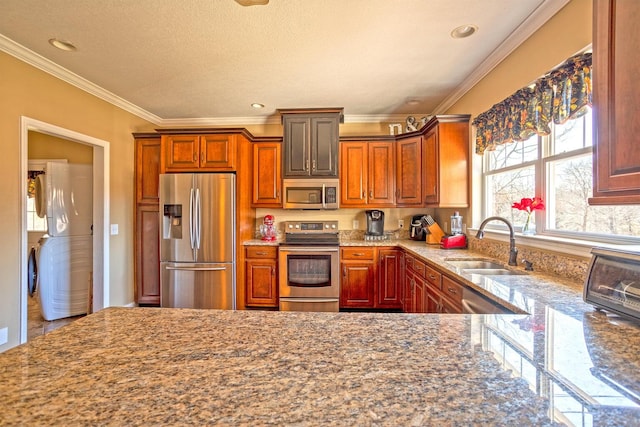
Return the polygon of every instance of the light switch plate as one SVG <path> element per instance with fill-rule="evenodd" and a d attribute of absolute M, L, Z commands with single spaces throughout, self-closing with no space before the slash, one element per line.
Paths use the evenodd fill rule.
<path fill-rule="evenodd" d="M 113 235 L 118 235 L 119 231 L 118 224 L 111 224 L 110 229 L 110 234 Z"/>
<path fill-rule="evenodd" d="M 0 345 L 7 343 L 8 339 L 8 327 L 3 327 L 5 328 L 0 329 Z"/>

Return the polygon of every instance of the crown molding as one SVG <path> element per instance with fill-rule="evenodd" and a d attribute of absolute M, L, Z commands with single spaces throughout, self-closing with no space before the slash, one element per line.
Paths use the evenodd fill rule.
<path fill-rule="evenodd" d="M 109 103 L 133 114 L 156 125 L 161 121 L 161 118 L 137 106 L 114 94 L 91 82 L 63 67 L 49 60 L 29 49 L 0 34 L 0 50 L 16 58 L 72 85 Z"/>
<path fill-rule="evenodd" d="M 443 114 L 516 49 L 565 6 L 571 0 L 546 0 L 534 10 L 524 22 L 515 29 L 507 39 L 472 73 L 469 76 L 458 88 L 435 108 L 432 114 Z"/>

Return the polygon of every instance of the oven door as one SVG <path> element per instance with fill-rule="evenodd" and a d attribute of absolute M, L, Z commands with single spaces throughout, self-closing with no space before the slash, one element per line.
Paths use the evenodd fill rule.
<path fill-rule="evenodd" d="M 281 299 L 294 298 L 325 298 L 339 299 L 340 292 L 339 285 L 339 246 L 324 247 L 302 246 L 280 246 L 279 255 L 279 295 Z"/>

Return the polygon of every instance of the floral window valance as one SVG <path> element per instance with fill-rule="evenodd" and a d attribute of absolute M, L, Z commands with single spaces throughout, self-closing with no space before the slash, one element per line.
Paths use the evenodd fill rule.
<path fill-rule="evenodd" d="M 485 150 L 494 150 L 496 145 L 517 141 L 525 141 L 535 134 L 543 136 L 550 134 L 550 123 L 562 124 L 568 120 L 580 117 L 587 112 L 587 107 L 592 105 L 591 77 L 592 61 L 592 53 L 584 53 L 573 57 L 532 84 L 519 90 L 508 98 L 477 116 L 472 124 L 476 126 L 476 154 L 483 154 Z"/>

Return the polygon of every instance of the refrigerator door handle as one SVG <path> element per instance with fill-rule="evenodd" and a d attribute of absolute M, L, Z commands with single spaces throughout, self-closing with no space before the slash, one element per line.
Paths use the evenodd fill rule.
<path fill-rule="evenodd" d="M 190 245 L 193 250 L 194 248 L 194 228 L 193 219 L 194 197 L 194 191 L 192 187 L 190 190 L 189 215 L 189 225 L 190 241 Z"/>
<path fill-rule="evenodd" d="M 195 230 L 196 241 L 195 245 L 196 249 L 200 249 L 201 226 L 201 212 L 200 193 L 200 189 L 198 188 L 196 189 L 195 206 L 196 204 L 195 211 L 195 219 L 196 217 L 195 226 Z"/>
<path fill-rule="evenodd" d="M 180 267 L 166 266 L 165 269 L 167 270 L 188 271 L 224 271 L 228 268 L 226 267 Z"/>

